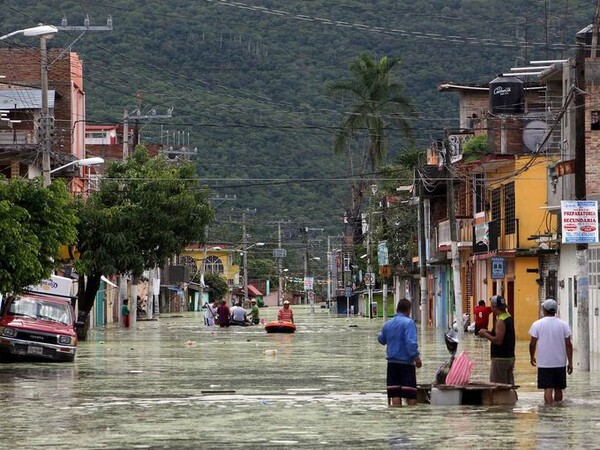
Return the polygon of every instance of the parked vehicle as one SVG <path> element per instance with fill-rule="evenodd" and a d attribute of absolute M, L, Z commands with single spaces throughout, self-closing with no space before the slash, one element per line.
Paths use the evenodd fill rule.
<path fill-rule="evenodd" d="M 74 361 L 78 341 L 75 329 L 74 312 L 69 300 L 38 295 L 26 294 L 5 299 L 0 314 L 0 359 L 16 359 L 20 358 L 62 361 Z"/>

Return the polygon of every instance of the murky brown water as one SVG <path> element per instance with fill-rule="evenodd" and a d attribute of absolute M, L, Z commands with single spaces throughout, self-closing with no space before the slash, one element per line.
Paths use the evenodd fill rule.
<path fill-rule="evenodd" d="M 412 408 L 390 409 L 386 406 L 384 348 L 375 341 L 382 320 L 334 318 L 321 309 L 313 315 L 296 306 L 298 330 L 295 335 L 267 335 L 261 327 L 205 328 L 199 312 L 174 316 L 163 315 L 158 322 L 139 322 L 136 330 L 112 328 L 96 332 L 91 341 L 81 343 L 76 361 L 68 364 L 14 363 L 0 365 L 0 397 L 2 401 L 0 448 L 22 449 L 41 448 L 95 449 L 108 448 L 392 448 L 520 448 L 525 449 L 600 448 L 596 436 L 600 430 L 600 373 L 575 372 L 570 378 L 564 406 L 543 407 L 541 393 L 535 388 L 535 370 L 529 364 L 526 342 L 519 342 L 516 381 L 520 386 L 518 403 L 512 407 L 463 406 L 459 407 L 422 405 Z M 430 330 L 421 339 L 424 366 L 418 372 L 419 383 L 432 382 L 437 367 L 449 357 L 440 330 Z M 484 341 L 467 335 L 460 350 L 467 350 L 476 361 L 473 380 L 488 380 L 488 347 Z M 260 314 L 268 320 L 275 317 L 276 310 L 263 309 Z"/>

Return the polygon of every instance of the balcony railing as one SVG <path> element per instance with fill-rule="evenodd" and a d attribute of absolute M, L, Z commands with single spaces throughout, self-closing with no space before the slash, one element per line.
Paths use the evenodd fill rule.
<path fill-rule="evenodd" d="M 18 130 L 0 130 L 0 145 L 30 144 L 34 144 L 35 142 L 34 134 L 32 130 Z"/>
<path fill-rule="evenodd" d="M 473 218 L 457 218 L 456 223 L 458 243 L 459 248 L 464 247 L 471 247 L 473 239 Z M 445 220 L 438 223 L 438 237 L 437 250 L 440 251 L 448 250 L 451 245 L 451 237 L 450 220 Z"/>

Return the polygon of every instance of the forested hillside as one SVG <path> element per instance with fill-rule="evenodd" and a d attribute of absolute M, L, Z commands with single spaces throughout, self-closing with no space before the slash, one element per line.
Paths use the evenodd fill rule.
<path fill-rule="evenodd" d="M 174 117 L 144 127 L 143 142 L 159 142 L 166 133 L 181 132 L 198 151 L 200 173 L 217 196 L 236 195 L 238 200 L 219 206 L 218 217 L 227 217 L 226 210 L 256 209 L 254 234 L 273 235 L 275 228 L 266 226 L 268 221 L 290 220 L 293 227 L 323 227 L 330 234 L 340 234 L 344 200 L 347 196 L 347 171 L 344 160 L 333 155 L 331 142 L 336 128 L 348 106 L 325 97 L 326 83 L 347 77 L 348 64 L 363 50 L 378 58 L 388 54 L 404 60 L 397 77 L 405 83 L 407 95 L 412 98 L 420 117 L 414 120 L 415 143 L 402 142 L 392 128 L 389 160 L 408 147 L 423 148 L 447 126 L 458 126 L 456 96 L 436 92 L 440 82 L 487 83 L 501 72 L 535 59 L 551 59 L 573 55 L 574 34 L 593 20 L 596 2 L 579 0 L 534 1 L 510 0 L 420 0 L 403 2 L 395 0 L 299 0 L 295 1 L 249 0 L 242 2 L 206 0 L 4 0 L 0 11 L 2 34 L 42 22 L 59 26 L 64 16 L 70 25 L 83 25 L 87 13 L 92 25 L 104 25 L 111 14 L 114 28 L 113 32 L 89 32 L 72 46 L 83 58 L 89 123 L 116 123 L 123 119 L 123 109 L 136 107 L 136 91 L 143 93 L 142 113 L 154 108 L 159 115 L 174 106 Z M 61 31 L 48 45 L 55 48 L 69 45 L 79 34 L 73 31 Z M 0 45 L 37 45 L 35 39 L 20 36 Z"/>

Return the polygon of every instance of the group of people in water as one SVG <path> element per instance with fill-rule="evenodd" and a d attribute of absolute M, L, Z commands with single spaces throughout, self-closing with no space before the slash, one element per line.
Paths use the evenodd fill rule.
<path fill-rule="evenodd" d="M 244 326 L 251 325 L 256 325 L 260 323 L 260 314 L 256 299 L 251 299 L 251 309 L 248 313 L 239 303 L 235 303 L 230 309 L 225 299 L 220 300 L 216 300 L 212 303 L 204 303 L 205 311 L 204 322 L 206 326 L 211 326 L 228 327 L 232 325 Z M 283 306 L 278 312 L 277 320 L 285 322 L 294 322 L 293 311 L 290 307 L 290 301 L 283 301 Z"/>
<path fill-rule="evenodd" d="M 544 391 L 544 402 L 548 405 L 563 402 L 563 391 L 567 386 L 567 374 L 571 375 L 573 371 L 573 347 L 569 325 L 557 317 L 558 305 L 556 300 L 548 298 L 539 305 L 544 317 L 533 322 L 529 330 L 530 340 L 529 346 L 530 364 L 537 368 L 537 387 Z M 398 303 L 394 317 L 386 322 L 378 336 L 378 342 L 386 346 L 387 364 L 387 384 L 388 402 L 390 406 L 401 406 L 403 398 L 409 406 L 417 403 L 416 369 L 422 366 L 418 344 L 416 325 L 410 317 L 412 303 L 407 299 L 401 299 Z M 490 382 L 514 386 L 515 348 L 516 339 L 514 321 L 508 310 L 506 299 L 500 295 L 493 295 L 490 300 L 490 307 L 482 299 L 474 311 L 476 336 L 490 341 Z M 494 314 L 493 330 L 489 330 L 489 317 Z"/>
<path fill-rule="evenodd" d="M 246 326 L 254 324 L 255 325 L 260 323 L 259 310 L 257 303 L 255 299 L 251 299 L 251 309 L 249 313 L 242 307 L 240 303 L 235 303 L 230 309 L 226 300 L 221 300 L 215 300 L 212 304 L 207 302 L 204 306 L 206 310 L 204 320 L 205 325 L 210 326 L 228 327 L 232 325 Z"/>

